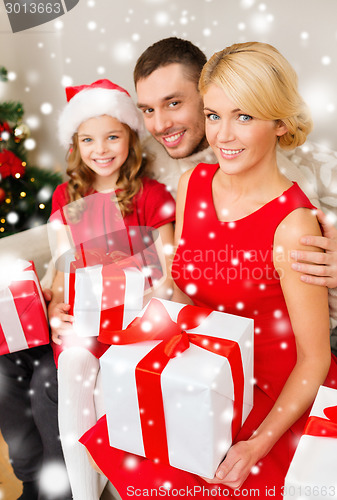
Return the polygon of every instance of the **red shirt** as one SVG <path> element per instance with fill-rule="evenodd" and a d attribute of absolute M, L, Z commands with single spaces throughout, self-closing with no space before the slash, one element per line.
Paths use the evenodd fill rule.
<path fill-rule="evenodd" d="M 70 226 L 75 245 L 82 243 L 88 248 L 105 248 L 107 252 L 118 250 L 130 254 L 137 253 L 146 247 L 152 237 L 152 230 L 175 220 L 175 203 L 173 197 L 167 190 L 166 186 L 155 180 L 143 176 L 142 181 L 143 186 L 133 199 L 133 211 L 123 218 L 112 199 L 113 193 L 101 193 L 95 192 L 91 195 L 84 198 L 81 202 L 85 201 L 86 209 L 82 212 L 81 221 L 72 224 L 67 217 L 67 210 L 74 205 L 69 203 L 69 199 L 66 182 L 58 186 L 54 193 L 52 201 L 52 219 L 56 217 Z M 66 209 L 62 208 L 68 205 Z"/>

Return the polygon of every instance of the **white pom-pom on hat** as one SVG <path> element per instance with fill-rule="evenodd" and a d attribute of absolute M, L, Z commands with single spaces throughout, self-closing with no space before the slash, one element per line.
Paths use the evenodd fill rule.
<path fill-rule="evenodd" d="M 126 90 L 106 79 L 101 79 L 89 85 L 84 85 L 66 88 L 67 104 L 61 112 L 58 122 L 58 132 L 60 143 L 67 148 L 72 142 L 72 136 L 76 132 L 81 123 L 91 118 L 103 115 L 109 115 L 127 125 L 133 130 L 142 138 L 145 134 L 145 129 L 141 112 L 137 108 L 130 95 Z"/>

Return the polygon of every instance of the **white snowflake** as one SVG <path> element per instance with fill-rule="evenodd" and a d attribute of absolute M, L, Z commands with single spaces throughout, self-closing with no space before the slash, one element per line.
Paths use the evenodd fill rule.
<path fill-rule="evenodd" d="M 187 295 L 195 295 L 197 292 L 197 286 L 195 284 L 191 283 L 187 285 L 185 289 Z"/>
<path fill-rule="evenodd" d="M 69 485 L 67 472 L 64 465 L 60 463 L 54 461 L 44 466 L 41 471 L 39 479 L 40 491 L 46 495 L 46 496 L 54 498 L 66 495 Z"/>
<path fill-rule="evenodd" d="M 331 64 L 331 57 L 327 55 L 326 55 L 322 57 L 321 60 L 322 65 L 326 66 Z"/>
<path fill-rule="evenodd" d="M 141 330 L 146 333 L 150 332 L 152 330 L 153 326 L 151 322 L 149 321 L 143 321 L 141 324 Z"/>
<path fill-rule="evenodd" d="M 53 109 L 52 103 L 46 102 L 40 106 L 41 113 L 47 115 L 52 113 Z"/>

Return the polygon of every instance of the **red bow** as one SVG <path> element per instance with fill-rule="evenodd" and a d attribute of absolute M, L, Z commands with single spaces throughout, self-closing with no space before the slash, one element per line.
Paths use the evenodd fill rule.
<path fill-rule="evenodd" d="M 162 340 L 138 364 L 136 368 L 136 379 L 144 448 L 146 457 L 164 463 L 169 463 L 164 410 L 160 375 L 170 360 L 187 349 L 191 343 L 199 347 L 227 358 L 233 375 L 234 393 L 234 415 L 232 423 L 232 439 L 236 436 L 241 426 L 242 418 L 244 383 L 244 376 L 240 348 L 237 342 L 230 340 L 185 332 L 196 327 L 210 314 L 211 310 L 188 305 L 182 308 L 178 315 L 177 324 L 172 320 L 162 303 L 158 300 L 152 299 L 143 316 L 134 320 L 126 330 L 114 331 L 101 331 L 98 340 L 110 344 L 131 344 L 147 340 Z"/>
<path fill-rule="evenodd" d="M 324 409 L 323 412 L 327 419 L 321 417 L 313 416 L 309 417 L 304 430 L 304 434 L 309 435 L 320 437 L 330 437 L 337 438 L 337 405 L 330 407 Z"/>

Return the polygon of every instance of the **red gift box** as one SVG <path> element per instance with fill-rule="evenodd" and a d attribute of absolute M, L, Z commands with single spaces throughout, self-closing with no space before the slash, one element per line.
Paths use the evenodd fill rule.
<path fill-rule="evenodd" d="M 0 354 L 6 354 L 49 343 L 49 331 L 45 304 L 40 284 L 35 269 L 34 263 L 20 260 L 11 269 L 6 269 L 8 277 L 7 283 L 0 285 Z"/>

